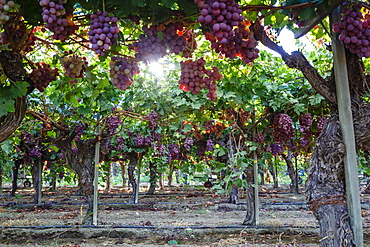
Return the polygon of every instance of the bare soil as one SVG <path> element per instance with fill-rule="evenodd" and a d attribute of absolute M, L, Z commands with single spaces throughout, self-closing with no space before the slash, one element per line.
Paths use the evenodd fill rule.
<path fill-rule="evenodd" d="M 260 246 L 319 246 L 318 230 L 318 223 L 307 207 L 303 191 L 299 194 L 291 194 L 285 186 L 275 189 L 263 185 L 260 190 L 259 226 L 245 226 L 241 225 L 245 216 L 245 200 L 241 191 L 240 204 L 228 204 L 226 195 L 217 195 L 206 189 L 199 187 L 168 187 L 163 190 L 157 190 L 155 195 L 146 195 L 144 186 L 139 196 L 139 204 L 128 204 L 131 191 L 123 188 L 115 188 L 109 191 L 99 190 L 98 226 L 82 226 L 81 222 L 86 212 L 86 202 L 84 197 L 76 196 L 76 188 L 70 187 L 61 187 L 54 191 L 43 190 L 43 204 L 33 204 L 32 197 L 34 193 L 32 189 L 20 189 L 16 197 L 8 197 L 9 191 L 5 189 L 0 196 L 0 246 L 55 246 L 64 247 L 81 246 L 85 247 L 98 246 Z M 364 194 L 362 198 L 365 238 L 365 244 L 370 244 L 367 230 L 370 225 L 370 195 Z"/>

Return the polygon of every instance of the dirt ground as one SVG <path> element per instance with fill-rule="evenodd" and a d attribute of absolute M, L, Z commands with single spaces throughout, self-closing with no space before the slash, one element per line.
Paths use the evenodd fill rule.
<path fill-rule="evenodd" d="M 122 188 L 114 188 L 110 191 L 103 190 L 99 191 L 99 201 L 98 222 L 97 226 L 82 226 L 81 223 L 86 211 L 86 203 L 83 197 L 75 195 L 76 189 L 69 187 L 61 187 L 52 192 L 47 190 L 43 190 L 43 203 L 38 205 L 32 203 L 33 189 L 21 189 L 15 198 L 8 197 L 9 191 L 4 189 L 0 197 L 0 246 L 57 246 L 62 247 L 82 246 L 86 247 L 97 246 L 258 246 L 319 246 L 318 230 L 318 223 L 307 207 L 303 192 L 297 195 L 289 193 L 288 189 L 284 186 L 278 189 L 265 186 L 260 188 L 259 226 L 242 226 L 246 206 L 242 191 L 239 204 L 228 204 L 226 195 L 216 195 L 207 189 L 191 187 L 169 187 L 164 190 L 158 190 L 155 195 L 145 195 L 145 188 L 140 192 L 138 204 L 129 204 L 130 191 Z M 370 239 L 367 238 L 367 230 L 370 225 L 370 195 L 362 195 L 365 237 L 365 243 L 370 245 Z"/>

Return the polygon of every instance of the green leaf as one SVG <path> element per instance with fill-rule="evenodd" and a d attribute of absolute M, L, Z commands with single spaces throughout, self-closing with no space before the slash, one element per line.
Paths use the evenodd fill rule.
<path fill-rule="evenodd" d="M 17 82 L 16 85 L 12 85 L 10 89 L 10 93 L 12 94 L 13 98 L 25 96 L 27 92 L 28 86 L 29 88 L 29 83 L 28 83 L 24 81 L 20 81 L 22 82 Z"/>
<path fill-rule="evenodd" d="M 301 103 L 297 104 L 296 103 L 293 107 L 295 112 L 298 114 L 299 114 L 305 111 L 306 109 L 306 105 Z"/>
<path fill-rule="evenodd" d="M 14 105 L 15 101 L 11 99 L 8 99 L 0 98 L 0 117 L 7 115 L 8 112 L 14 112 L 15 108 L 14 110 Z"/>
<path fill-rule="evenodd" d="M 314 106 L 320 104 L 324 99 L 321 95 L 317 94 L 310 96 L 309 99 L 310 104 Z"/>

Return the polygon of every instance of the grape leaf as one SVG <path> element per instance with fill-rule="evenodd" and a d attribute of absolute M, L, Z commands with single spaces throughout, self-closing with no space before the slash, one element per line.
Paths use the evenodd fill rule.
<path fill-rule="evenodd" d="M 2 97 L 0 99 L 0 117 L 4 116 L 9 112 L 14 112 L 14 100 L 10 99 L 6 99 Z"/>

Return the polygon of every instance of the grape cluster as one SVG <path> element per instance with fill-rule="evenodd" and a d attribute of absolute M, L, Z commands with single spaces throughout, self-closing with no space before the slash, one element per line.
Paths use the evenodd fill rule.
<path fill-rule="evenodd" d="M 10 19 L 9 12 L 13 10 L 15 6 L 15 2 L 11 0 L 12 1 L 0 0 L 0 24 L 4 24 L 6 22 Z"/>
<path fill-rule="evenodd" d="M 173 53 L 177 55 L 181 52 L 183 52 L 185 48 L 186 46 L 187 48 L 187 38 L 185 35 L 181 35 L 183 34 L 183 28 L 182 24 L 179 24 L 169 23 L 165 28 L 163 31 L 163 40 L 164 44 L 168 47 L 169 53 Z"/>
<path fill-rule="evenodd" d="M 121 124 L 122 120 L 117 116 L 114 115 L 109 117 L 106 120 L 106 122 L 108 129 L 109 134 L 113 135 L 116 131 L 119 125 Z"/>
<path fill-rule="evenodd" d="M 155 111 L 151 111 L 149 114 L 148 119 L 149 117 L 148 127 L 151 131 L 155 131 L 158 127 L 158 123 L 157 122 L 159 118 L 159 116 Z"/>
<path fill-rule="evenodd" d="M 129 60 L 128 58 L 124 57 L 119 57 L 115 56 L 111 58 L 110 65 L 110 77 L 113 83 L 113 85 L 120 89 L 124 91 L 126 90 L 128 86 L 132 85 L 134 75 L 140 72 L 137 63 Z"/>
<path fill-rule="evenodd" d="M 217 85 L 216 81 L 222 80 L 223 76 L 219 73 L 219 69 L 217 67 L 213 67 L 212 70 L 208 70 L 204 67 L 206 63 L 204 59 L 202 58 L 195 61 L 189 60 L 180 62 L 181 70 L 181 74 L 180 78 L 178 82 L 180 85 L 180 89 L 187 91 L 191 91 L 193 94 L 200 93 L 202 88 L 206 88 L 210 91 L 207 93 L 207 97 L 214 101 L 216 98 Z M 207 75 L 208 77 L 204 76 Z"/>
<path fill-rule="evenodd" d="M 327 116 L 322 116 L 324 117 L 318 116 L 316 118 L 317 130 L 318 134 L 322 132 L 324 125 L 328 118 Z"/>
<path fill-rule="evenodd" d="M 63 0 L 40 0 L 39 5 L 43 7 L 42 18 L 46 23 L 45 27 L 54 33 L 52 34 L 53 39 L 64 41 L 68 39 L 70 35 L 74 33 L 78 30 L 79 26 L 75 24 L 72 20 L 73 14 L 72 15 L 73 9 L 66 11 L 63 5 Z"/>
<path fill-rule="evenodd" d="M 307 114 L 302 114 L 299 116 L 299 120 L 300 130 L 303 134 L 303 135 L 300 139 L 300 144 L 304 147 L 309 145 L 311 141 L 312 137 L 312 133 L 311 128 L 313 122 L 313 118 L 311 114 L 309 113 L 305 113 Z"/>
<path fill-rule="evenodd" d="M 85 130 L 85 125 L 81 124 L 79 124 L 74 127 L 75 137 L 76 140 L 79 141 L 81 140 L 81 136 L 82 136 Z"/>
<path fill-rule="evenodd" d="M 73 79 L 69 83 L 72 84 L 79 82 L 77 78 L 83 78 L 88 64 L 86 60 L 86 57 L 79 57 L 78 55 L 74 54 L 73 55 L 73 51 L 66 52 L 66 56 L 62 57 L 61 59 L 61 63 L 64 67 L 65 71 L 64 75 L 69 77 Z"/>
<path fill-rule="evenodd" d="M 35 88 L 37 88 L 40 92 L 44 92 L 44 89 L 48 86 L 50 82 L 55 81 L 57 76 L 59 75 L 58 70 L 59 69 L 51 69 L 50 65 L 49 65 L 44 62 L 40 63 L 36 63 L 37 68 L 33 69 L 29 76 L 34 83 Z"/>
<path fill-rule="evenodd" d="M 118 136 L 116 139 L 117 147 L 118 150 L 123 150 L 123 146 L 124 140 L 122 137 Z"/>
<path fill-rule="evenodd" d="M 12 50 L 16 52 L 22 51 L 27 52 L 29 52 L 33 50 L 35 45 L 35 41 L 37 40 L 36 36 L 34 34 L 34 29 L 28 30 L 26 23 L 22 20 L 13 20 L 17 22 L 17 26 L 13 24 L 15 23 L 9 22 L 9 24 L 5 24 L 3 27 L 4 31 L 0 34 L 0 44 L 3 45 L 7 45 L 7 48 Z"/>
<path fill-rule="evenodd" d="M 179 54 L 184 51 L 188 44 L 187 38 L 183 31 L 183 25 L 180 23 L 170 23 L 166 25 L 151 25 L 150 27 L 146 26 L 143 27 L 143 31 L 144 33 L 139 36 L 139 41 L 135 42 L 129 47 L 136 52 L 135 57 L 139 60 L 148 63 L 155 61 L 163 57 L 169 53 Z"/>
<path fill-rule="evenodd" d="M 163 57 L 167 54 L 167 49 L 162 39 L 158 35 L 159 30 L 157 25 L 151 25 L 150 27 L 144 26 L 143 31 L 144 33 L 139 36 L 139 41 L 133 43 L 130 47 L 132 49 L 136 52 L 135 57 L 139 60 L 148 63 L 155 61 Z"/>
<path fill-rule="evenodd" d="M 152 138 L 151 136 L 147 136 L 145 137 L 140 135 L 135 137 L 134 138 L 134 145 L 140 147 L 150 146 L 152 142 Z"/>
<path fill-rule="evenodd" d="M 299 121 L 300 129 L 302 132 L 306 131 L 306 130 L 311 128 L 313 122 L 313 118 L 311 114 L 309 113 L 304 113 L 306 114 L 301 114 L 299 117 Z"/>
<path fill-rule="evenodd" d="M 89 40 L 91 47 L 97 55 L 104 56 L 106 51 L 110 48 L 110 46 L 115 44 L 118 37 L 119 30 L 117 23 L 119 18 L 108 16 L 108 12 L 99 11 L 95 14 L 91 14 L 90 17 L 91 20 L 90 23 Z"/>
<path fill-rule="evenodd" d="M 235 34 L 233 27 L 238 25 L 244 21 L 244 17 L 241 15 L 242 11 L 237 3 L 233 0 L 210 0 L 206 1 L 200 0 L 193 0 L 198 6 L 201 14 L 198 18 L 198 22 L 202 23 L 209 27 L 210 33 L 214 36 L 219 40 L 226 40 L 230 37 L 234 36 Z"/>
<path fill-rule="evenodd" d="M 168 160 L 166 161 L 171 162 L 173 160 L 178 160 L 180 157 L 180 152 L 179 145 L 177 144 L 170 144 L 168 148 Z"/>
<path fill-rule="evenodd" d="M 187 137 L 184 142 L 184 146 L 185 150 L 190 151 L 192 146 L 194 145 L 194 141 L 191 137 Z"/>
<path fill-rule="evenodd" d="M 252 62 L 259 57 L 259 51 L 256 47 L 259 43 L 254 39 L 254 35 L 249 31 L 249 27 L 243 24 L 239 24 L 237 28 L 235 28 L 234 35 L 227 38 L 220 40 L 216 37 L 210 35 L 206 37 L 211 43 L 212 48 L 217 52 L 222 54 L 228 58 L 233 59 L 238 57 L 242 60 L 247 64 Z"/>
<path fill-rule="evenodd" d="M 264 134 L 260 132 L 258 133 L 254 136 L 254 142 L 261 144 L 264 142 L 265 138 Z"/>
<path fill-rule="evenodd" d="M 289 115 L 281 113 L 275 116 L 273 120 L 273 138 L 275 142 L 281 144 L 290 140 L 293 136 L 294 135 L 292 123 L 292 119 Z"/>
<path fill-rule="evenodd" d="M 357 54 L 359 57 L 363 57 L 367 58 L 370 57 L 370 15 L 366 13 L 365 17 L 360 11 L 363 5 L 359 4 L 348 4 L 343 6 L 341 10 L 341 19 L 339 23 L 333 23 L 333 31 L 340 33 L 339 39 L 351 53 Z"/>
<path fill-rule="evenodd" d="M 284 149 L 282 145 L 281 147 L 281 145 L 277 143 L 274 143 L 270 145 L 270 149 L 272 154 L 275 156 L 284 152 Z"/>
<path fill-rule="evenodd" d="M 164 144 L 161 144 L 157 145 L 157 150 L 158 156 L 164 156 L 166 150 L 166 146 Z"/>
<path fill-rule="evenodd" d="M 214 143 L 212 139 L 208 139 L 206 145 L 206 151 L 213 151 L 213 147 Z"/>

